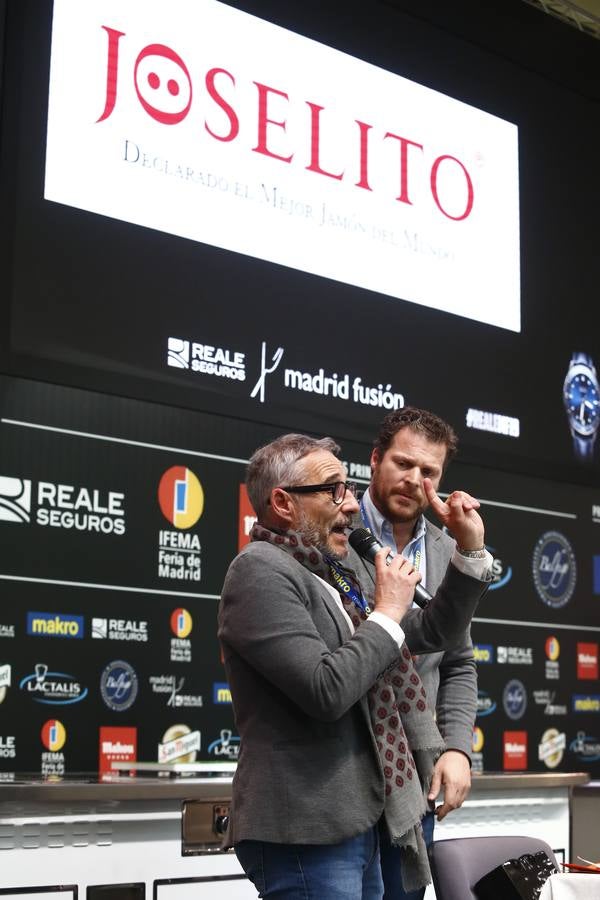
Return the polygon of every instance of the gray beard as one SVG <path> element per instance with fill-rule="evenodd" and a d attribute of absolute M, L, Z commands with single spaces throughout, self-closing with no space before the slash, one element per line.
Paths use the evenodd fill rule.
<path fill-rule="evenodd" d="M 299 518 L 299 524 L 297 529 L 311 545 L 315 547 L 322 555 L 338 562 L 342 562 L 344 557 L 332 549 L 327 545 L 326 538 L 321 527 L 301 510 Z"/>

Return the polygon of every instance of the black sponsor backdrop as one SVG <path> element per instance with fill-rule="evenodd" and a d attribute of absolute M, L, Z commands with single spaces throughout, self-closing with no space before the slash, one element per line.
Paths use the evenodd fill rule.
<path fill-rule="evenodd" d="M 0 707 L 0 737 L 15 737 L 16 758 L 0 753 L 0 771 L 40 771 L 43 748 L 39 733 L 46 720 L 57 718 L 68 731 L 63 753 L 67 771 L 94 771 L 98 764 L 98 727 L 103 725 L 134 726 L 138 728 L 138 759 L 156 760 L 158 743 L 169 727 L 182 723 L 203 736 L 198 759 L 229 758 L 209 748 L 225 730 L 235 733 L 230 705 L 214 703 L 214 685 L 225 681 L 215 630 L 217 600 L 226 568 L 238 548 L 239 488 L 249 453 L 281 431 L 253 423 L 18 379 L 1 378 L 0 475 L 32 481 L 31 522 L 0 522 L 2 553 L 0 571 L 3 599 L 0 615 L 0 666 L 11 665 L 11 684 Z M 583 488 L 464 465 L 458 460 L 449 470 L 444 489 L 463 487 L 482 497 L 488 544 L 495 553 L 498 585 L 485 597 L 472 630 L 478 656 L 482 714 L 477 721 L 484 743 L 474 765 L 490 770 L 503 769 L 503 732 L 527 732 L 528 752 L 523 768 L 546 772 L 550 766 L 537 758 L 541 738 L 564 735 L 565 751 L 550 763 L 559 770 L 585 769 L 599 775 L 600 711 L 573 712 L 573 696 L 600 699 L 600 679 L 578 679 L 577 643 L 592 643 L 597 665 L 600 593 L 594 593 L 593 557 L 600 554 L 600 523 L 593 522 L 593 493 Z M 123 493 L 125 532 L 121 535 L 40 525 L 36 520 L 38 482 L 88 489 L 104 505 L 109 491 Z M 578 570 L 572 598 L 560 609 L 543 604 L 534 586 L 532 558 L 537 541 L 549 531 L 558 531 L 571 545 Z M 205 509 L 193 527 L 179 531 L 161 514 L 157 492 L 162 475 L 173 466 L 189 467 L 204 487 Z M 159 532 L 196 535 L 200 546 L 201 581 L 185 582 L 158 576 Z M 72 677 L 89 692 L 83 700 L 69 705 L 42 705 L 18 685 L 36 670 L 36 664 Z M 139 690 L 135 702 L 125 711 L 111 711 L 102 699 L 99 687 L 103 667 L 115 660 L 126 660 L 136 672 Z M 27 635 L 28 611 L 84 617 L 83 639 Z M 148 642 L 91 638 L 93 617 L 147 622 Z M 171 615 L 178 607 L 188 610 L 194 623 L 189 635 L 191 662 L 172 662 Z M 202 698 L 202 707 L 169 707 L 170 692 L 153 693 L 150 677 L 176 676 L 179 696 Z M 506 686 L 513 678 L 522 682 L 527 698 L 509 707 L 518 718 L 509 718 L 502 703 Z M 343 457 L 351 467 L 368 463 L 369 445 L 342 441 Z M 15 638 L 2 638 L 3 625 L 15 628 Z M 547 712 L 548 703 L 560 709 Z M 578 752 L 568 749 L 577 741 Z"/>
<path fill-rule="evenodd" d="M 590 482 L 597 478 L 599 446 L 592 467 L 575 466 L 572 442 L 562 404 L 562 386 L 572 351 L 585 351 L 600 363 L 598 329 L 593 327 L 600 264 L 595 242 L 599 182 L 589 174 L 596 171 L 599 85 L 595 42 L 519 1 L 485 4 L 485 15 L 467 0 L 454 3 L 449 22 L 446 3 L 403 0 L 373 5 L 348 0 L 341 15 L 339 4 L 247 0 L 236 5 L 518 124 L 519 128 L 523 331 L 518 335 L 300 272 L 43 201 L 43 174 L 51 2 L 10 1 L 2 174 L 12 214 L 3 218 L 7 310 L 11 316 L 6 362 L 12 373 L 205 410 L 239 416 L 286 427 L 333 431 L 349 439 L 368 440 L 382 410 L 283 387 L 283 369 L 361 377 L 364 386 L 390 385 L 411 403 L 435 409 L 459 427 L 467 456 L 496 466 L 543 469 L 548 476 Z M 240 382 L 166 367 L 167 336 L 180 337 L 246 354 L 246 381 Z M 469 407 L 520 418 L 522 436 L 517 440 L 463 427 Z M 283 361 L 266 382 L 264 404 L 249 396 L 260 374 L 262 341 L 269 364 L 278 347 L 284 348 Z M 360 353 L 348 354 L 348 343 L 361 341 Z"/>
<path fill-rule="evenodd" d="M 595 307 L 598 266 L 595 214 L 598 74 L 590 65 L 597 45 L 520 2 L 487 3 L 482 13 L 466 2 L 424 4 L 400 0 L 368 8 L 358 3 L 305 3 L 243 2 L 239 6 L 518 123 L 520 136 L 523 333 L 516 335 L 236 255 L 42 201 L 50 3 L 0 2 L 0 23 L 9 10 L 0 175 L 6 201 L 0 226 L 2 372 L 39 380 L 1 379 L 0 476 L 50 482 L 97 490 L 101 504 L 109 491 L 125 494 L 125 534 L 105 534 L 36 524 L 35 496 L 30 524 L 1 522 L 0 666 L 11 666 L 11 685 L 0 689 L 0 772 L 41 770 L 41 725 L 58 718 L 68 730 L 63 751 L 67 772 L 97 769 L 99 725 L 137 726 L 139 759 L 156 760 L 157 745 L 168 727 L 182 723 L 202 733 L 201 759 L 211 759 L 208 747 L 234 725 L 229 705 L 213 703 L 213 686 L 225 680 L 215 634 L 216 604 L 226 566 L 237 550 L 238 492 L 246 459 L 258 444 L 291 427 L 339 435 L 346 460 L 367 465 L 369 438 L 383 411 L 284 390 L 275 374 L 266 380 L 264 405 L 248 397 L 260 371 L 261 342 L 267 341 L 267 357 L 283 345 L 286 367 L 361 375 L 364 384 L 392 383 L 409 401 L 432 407 L 458 425 L 463 440 L 463 462 L 453 464 L 446 487 L 465 487 L 483 498 L 488 538 L 506 582 L 488 594 L 472 630 L 479 649 L 482 714 L 478 719 L 483 745 L 475 766 L 501 770 L 503 732 L 527 731 L 527 769 L 546 771 L 537 746 L 549 728 L 565 735 L 566 748 L 557 769 L 585 768 L 599 775 L 600 712 L 573 713 L 573 694 L 594 700 L 600 695 L 599 678 L 577 678 L 577 643 L 598 644 L 600 595 L 593 592 L 593 557 L 600 554 L 600 526 L 591 519 L 599 491 L 575 485 L 597 481 L 598 446 L 593 468 L 573 468 L 572 446 L 560 394 L 572 350 L 588 351 L 600 363 Z M 159 532 L 176 532 L 158 508 L 157 491 L 161 476 L 175 465 L 190 467 L 205 488 L 205 512 L 189 532 L 200 541 L 201 580 L 182 582 L 158 575 Z M 531 555 L 545 532 L 558 530 L 570 542 L 578 565 L 573 599 L 558 610 L 543 604 L 533 585 Z M 169 334 L 247 353 L 247 378 L 241 383 L 166 368 L 166 341 Z M 79 702 L 63 706 L 38 704 L 18 685 L 41 665 L 73 677 L 89 694 Z M 124 658 L 136 672 L 139 690 L 135 703 L 122 713 L 109 710 L 99 694 L 100 675 L 108 662 Z M 28 636 L 25 623 L 30 610 L 84 617 L 83 639 Z M 460 429 L 468 406 L 521 417 L 521 440 Z M 148 622 L 148 643 L 91 638 L 92 617 Z M 191 612 L 191 662 L 173 662 L 171 616 L 178 607 Z M 180 695 L 203 699 L 201 708 L 167 706 L 169 693 L 152 693 L 149 678 L 175 675 Z M 523 683 L 527 697 L 512 720 L 503 709 L 504 687 L 515 678 Z M 360 352 L 348 353 L 350 340 L 362 341 Z M 531 476 L 506 474 L 511 467 Z M 563 478 L 560 484 L 534 476 Z"/>

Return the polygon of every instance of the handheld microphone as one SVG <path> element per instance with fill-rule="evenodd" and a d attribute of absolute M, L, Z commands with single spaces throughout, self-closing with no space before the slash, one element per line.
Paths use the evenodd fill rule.
<path fill-rule="evenodd" d="M 350 534 L 348 539 L 350 544 L 359 556 L 374 563 L 376 553 L 384 547 L 367 528 L 356 528 Z M 425 609 L 433 598 L 428 592 L 420 583 L 415 586 L 414 601 L 420 608 Z M 389 565 L 391 561 L 397 554 L 390 550 L 385 562 Z"/>

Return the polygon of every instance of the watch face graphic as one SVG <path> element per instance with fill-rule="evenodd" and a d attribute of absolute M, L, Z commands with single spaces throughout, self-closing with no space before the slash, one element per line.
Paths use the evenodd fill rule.
<path fill-rule="evenodd" d="M 565 381 L 564 394 L 565 405 L 571 426 L 576 433 L 583 436 L 591 436 L 596 432 L 600 423 L 600 395 L 597 384 L 590 378 L 589 367 L 582 365 L 574 365 Z"/>

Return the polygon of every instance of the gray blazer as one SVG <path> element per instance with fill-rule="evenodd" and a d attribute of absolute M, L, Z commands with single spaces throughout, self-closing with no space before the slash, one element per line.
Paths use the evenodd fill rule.
<path fill-rule="evenodd" d="M 225 847 L 246 839 L 286 843 L 333 844 L 365 831 L 380 818 L 384 805 L 384 779 L 369 715 L 366 694 L 379 675 L 398 658 L 397 644 L 376 622 L 365 621 L 353 636 L 341 611 L 325 585 L 289 555 L 270 543 L 258 542 L 246 546 L 230 566 L 223 589 L 218 616 L 218 630 L 242 749 L 234 778 L 230 826 Z M 435 600 L 428 609 L 411 614 L 412 649 L 422 652 L 457 643 L 487 585 L 463 575 L 451 566 Z"/>
<path fill-rule="evenodd" d="M 455 646 L 440 652 L 429 653 L 416 659 L 416 666 L 425 688 L 430 706 L 436 712 L 437 724 L 448 748 L 462 751 L 470 758 L 472 750 L 472 738 L 477 706 L 477 676 L 469 624 L 462 633 Z M 442 581 L 456 545 L 455 541 L 428 520 L 425 539 L 425 548 L 427 563 L 427 590 L 434 595 Z M 374 589 L 374 566 L 358 558 L 352 550 L 352 561 L 348 564 L 356 566 L 367 595 L 371 596 Z M 401 624 L 405 631 L 407 644 L 413 654 L 421 654 L 413 632 L 418 620 L 411 609 Z"/>

